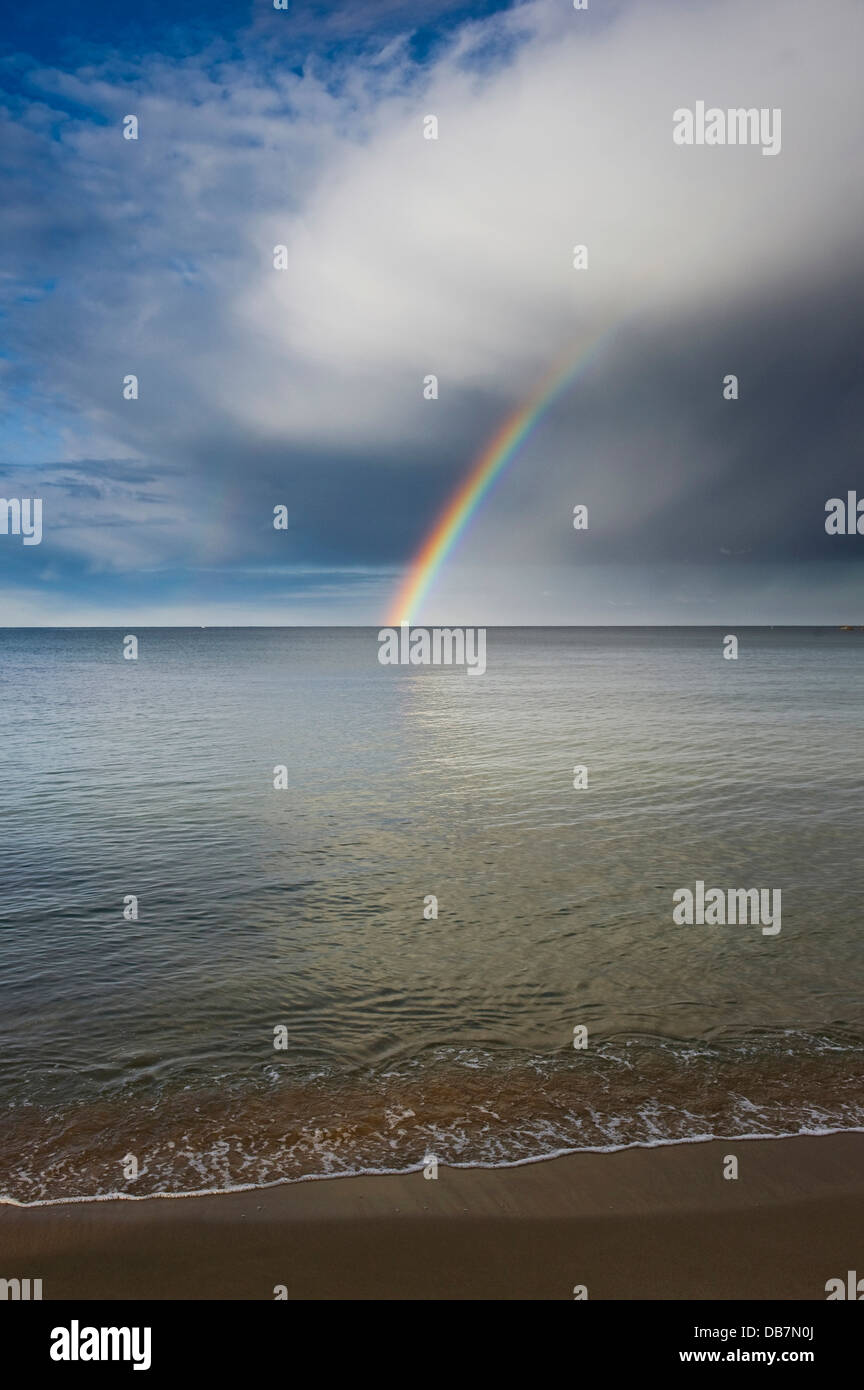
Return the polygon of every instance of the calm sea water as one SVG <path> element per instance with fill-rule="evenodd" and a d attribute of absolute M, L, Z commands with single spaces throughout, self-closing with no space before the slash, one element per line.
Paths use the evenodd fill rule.
<path fill-rule="evenodd" d="M 487 672 L 380 667 L 374 629 L 141 630 L 138 662 L 122 659 L 122 630 L 48 630 L 0 632 L 0 1194 L 23 1202 L 110 1193 L 184 1192 L 348 1172 L 411 1169 L 433 1152 L 442 1163 L 507 1164 L 566 1150 L 747 1134 L 782 1134 L 864 1126 L 864 1013 L 862 923 L 864 634 L 815 629 L 742 629 L 739 661 L 723 660 L 720 629 L 489 630 Z M 675 926 L 671 894 L 700 880 L 718 888 L 781 888 L 782 932 L 769 938 L 756 926 Z M 573 789 L 574 765 L 587 765 L 589 790 Z M 124 920 L 124 897 L 138 896 L 139 920 Z M 438 920 L 424 920 L 424 898 L 438 897 Z M 573 1049 L 576 1025 L 588 1027 L 588 1049 Z M 287 767 L 287 790 L 272 787 L 277 764 Z M 123 1176 L 126 1155 L 137 1157 L 138 1179 Z"/>

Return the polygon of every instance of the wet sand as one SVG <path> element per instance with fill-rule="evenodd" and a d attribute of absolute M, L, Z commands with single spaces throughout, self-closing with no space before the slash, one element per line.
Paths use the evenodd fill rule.
<path fill-rule="evenodd" d="M 290 1299 L 572 1299 L 574 1285 L 586 1285 L 590 1299 L 825 1299 L 825 1281 L 864 1267 L 864 1133 L 778 1140 L 715 1141 L 605 1154 L 579 1154 L 508 1169 L 439 1169 L 437 1181 L 415 1174 L 315 1180 L 248 1192 L 173 1199 L 115 1200 L 29 1208 L 0 1206 L 1 1276 L 42 1278 L 44 1299 L 271 1299 L 280 1284 Z M 738 1157 L 739 1179 L 723 1179 L 725 1155 Z"/>

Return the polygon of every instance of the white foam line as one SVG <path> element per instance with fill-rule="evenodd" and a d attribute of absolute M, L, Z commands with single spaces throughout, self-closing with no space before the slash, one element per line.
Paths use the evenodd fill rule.
<path fill-rule="evenodd" d="M 145 1201 L 161 1199 L 182 1199 L 261 1191 L 276 1187 L 310 1181 L 335 1180 L 346 1178 L 405 1175 L 420 1171 L 426 1166 L 425 1160 L 404 1168 L 373 1168 L 301 1175 L 295 1178 L 279 1178 L 269 1182 L 240 1184 L 222 1188 L 207 1188 L 177 1192 L 172 1191 L 137 1194 L 122 1192 L 42 1199 L 26 1202 L 0 1194 L 0 1204 L 24 1209 L 53 1206 L 115 1201 Z M 478 1169 L 492 1171 L 523 1166 L 581 1153 L 610 1153 L 640 1148 L 645 1149 L 706 1142 L 736 1142 L 752 1140 L 772 1141 L 803 1137 L 817 1137 L 843 1133 L 864 1133 L 864 1126 L 806 1129 L 778 1134 L 754 1133 L 729 1135 L 709 1134 L 596 1146 L 564 1148 L 513 1160 L 494 1163 L 473 1162 L 467 1163 L 440 1163 L 441 1167 L 467 1170 Z"/>

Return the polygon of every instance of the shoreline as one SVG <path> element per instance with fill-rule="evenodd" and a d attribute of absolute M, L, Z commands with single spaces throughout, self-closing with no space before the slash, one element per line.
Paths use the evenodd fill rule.
<path fill-rule="evenodd" d="M 574 1285 L 586 1285 L 589 1299 L 825 1299 L 825 1282 L 864 1265 L 864 1133 L 846 1130 L 825 1135 L 701 1141 L 578 1153 L 496 1168 L 439 1168 L 436 1181 L 411 1172 L 292 1181 L 243 1190 L 172 1197 L 112 1197 L 28 1206 L 0 1205 L 3 1278 L 42 1278 L 44 1299 L 274 1299 L 274 1287 L 283 1286 L 289 1299 L 572 1299 Z M 722 1177 L 727 1155 L 738 1157 L 738 1179 Z"/>
<path fill-rule="evenodd" d="M 144 1193 L 122 1191 L 63 1197 L 34 1199 L 30 1202 L 0 1195 L 0 1212 L 6 1206 L 27 1210 L 32 1209 L 116 1202 L 142 1202 L 253 1194 L 288 1185 L 312 1182 L 330 1182 L 363 1178 L 409 1177 L 424 1170 L 425 1161 L 420 1161 L 407 1168 L 366 1170 L 310 1174 L 226 1187 Z M 449 1171 L 494 1171 L 511 1169 L 582 1155 L 605 1155 L 628 1151 L 713 1143 L 727 1146 L 749 1141 L 778 1141 L 799 1138 L 819 1138 L 849 1134 L 864 1134 L 864 1125 L 845 1128 L 805 1131 L 773 1135 L 752 1133 L 730 1136 L 704 1135 L 627 1143 L 593 1148 L 563 1149 L 496 1163 L 449 1163 L 439 1159 L 439 1166 Z"/>

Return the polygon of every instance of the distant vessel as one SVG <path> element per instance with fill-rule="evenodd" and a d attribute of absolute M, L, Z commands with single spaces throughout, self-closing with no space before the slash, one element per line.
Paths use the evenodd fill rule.
<path fill-rule="evenodd" d="M 864 632 L 864 626 L 842 625 L 840 628 L 841 631 L 849 631 Z"/>

